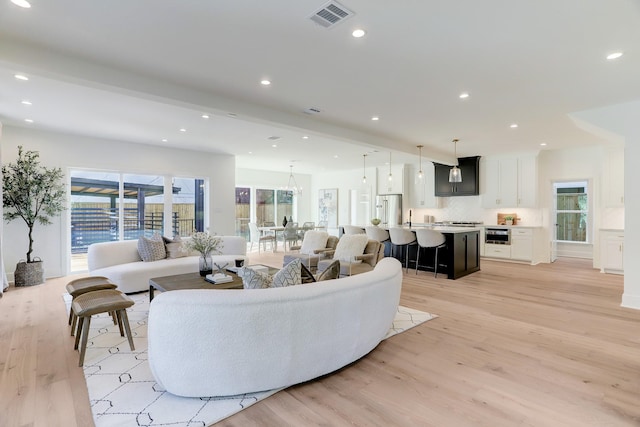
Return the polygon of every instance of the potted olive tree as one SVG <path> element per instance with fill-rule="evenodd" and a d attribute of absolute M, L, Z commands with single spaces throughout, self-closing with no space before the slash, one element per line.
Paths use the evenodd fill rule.
<path fill-rule="evenodd" d="M 9 163 L 2 166 L 4 219 L 9 222 L 15 219 L 22 219 L 27 226 L 29 243 L 25 261 L 18 262 L 14 276 L 15 286 L 30 286 L 39 284 L 43 282 L 43 275 L 42 262 L 39 257 L 33 257 L 33 230 L 36 223 L 47 225 L 52 223 L 51 218 L 58 215 L 64 210 L 65 190 L 63 182 L 63 174 L 61 168 L 47 168 L 40 165 L 38 151 L 23 151 L 23 146 L 18 146 L 18 157 L 15 163 Z"/>

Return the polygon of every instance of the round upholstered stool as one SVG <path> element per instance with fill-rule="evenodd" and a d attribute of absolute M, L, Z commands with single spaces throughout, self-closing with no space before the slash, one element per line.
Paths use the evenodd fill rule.
<path fill-rule="evenodd" d="M 66 291 L 71 295 L 73 299 L 85 293 L 99 290 L 110 289 L 116 289 L 118 286 L 111 282 L 107 277 L 101 276 L 92 276 L 88 277 L 85 277 L 73 280 L 66 284 Z M 71 325 L 71 335 L 74 335 L 76 323 L 76 318 L 72 309 L 70 310 L 68 324 Z M 114 315 L 114 325 L 116 320 Z"/>
<path fill-rule="evenodd" d="M 76 332 L 75 344 L 74 348 L 77 350 L 80 342 L 80 353 L 79 366 L 83 366 L 91 319 L 92 315 L 103 313 L 115 312 L 121 336 L 124 336 L 123 325 L 126 332 L 131 350 L 134 350 L 134 346 L 126 309 L 134 305 L 134 301 L 119 291 L 112 289 L 106 289 L 86 293 L 79 296 L 72 301 L 72 310 L 78 319 L 78 329 Z"/>

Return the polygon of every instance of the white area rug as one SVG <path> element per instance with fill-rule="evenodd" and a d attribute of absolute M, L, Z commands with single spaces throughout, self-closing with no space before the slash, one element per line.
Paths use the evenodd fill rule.
<path fill-rule="evenodd" d="M 263 392 L 234 396 L 195 398 L 185 398 L 172 395 L 164 390 L 155 382 L 147 362 L 147 321 L 149 305 L 148 293 L 130 295 L 136 304 L 127 311 L 134 339 L 135 351 L 130 350 L 126 337 L 121 337 L 117 326 L 113 325 L 111 317 L 104 315 L 93 316 L 84 364 L 84 369 L 94 421 L 97 427 L 116 426 L 143 426 L 202 427 L 211 425 L 281 390 L 279 389 Z M 385 339 L 437 317 L 436 315 L 400 306 L 392 326 Z M 71 298 L 68 294 L 63 296 L 69 310 Z"/>

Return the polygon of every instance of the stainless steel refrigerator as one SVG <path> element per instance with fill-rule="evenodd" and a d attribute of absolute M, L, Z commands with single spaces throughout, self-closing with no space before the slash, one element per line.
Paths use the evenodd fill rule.
<path fill-rule="evenodd" d="M 388 227 L 397 226 L 402 224 L 402 194 L 382 194 L 377 196 L 376 197 L 376 217 L 382 220 L 380 224 Z"/>

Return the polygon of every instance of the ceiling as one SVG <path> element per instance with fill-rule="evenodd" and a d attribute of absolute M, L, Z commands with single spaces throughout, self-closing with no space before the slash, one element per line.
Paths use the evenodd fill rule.
<path fill-rule="evenodd" d="M 465 156 L 574 147 L 607 142 L 603 138 L 581 130 L 570 117 L 571 113 L 640 99 L 640 2 L 635 0 L 576 0 L 523 2 L 502 0 L 410 1 L 340 0 L 353 15 L 327 29 L 308 19 L 326 2 L 313 0 L 224 0 L 195 2 L 167 0 L 54 1 L 30 0 L 32 8 L 22 9 L 8 0 L 0 0 L 0 119 L 2 123 L 140 143 L 233 154 L 239 167 L 284 171 L 293 163 L 295 173 L 306 173 L 363 167 L 363 154 L 368 154 L 367 166 L 383 165 L 393 151 L 392 163 L 416 161 L 420 144 L 424 158 L 453 163 L 453 138 L 459 138 L 458 156 Z M 615 51 L 625 52 L 621 58 L 607 61 L 606 56 Z M 350 36 L 357 27 L 367 31 L 362 39 Z M 28 82 L 14 79 L 17 72 L 29 76 Z M 268 87 L 259 84 L 264 78 L 273 82 Z M 310 107 L 321 112 L 308 114 Z"/>

